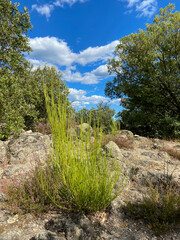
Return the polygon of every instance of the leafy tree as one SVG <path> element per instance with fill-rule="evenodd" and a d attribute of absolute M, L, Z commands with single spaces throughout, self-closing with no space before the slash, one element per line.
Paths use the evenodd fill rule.
<path fill-rule="evenodd" d="M 24 71 L 24 67 L 27 67 L 28 63 L 24 57 L 24 53 L 32 50 L 28 44 L 29 41 L 27 37 L 28 31 L 32 26 L 30 22 L 30 18 L 28 13 L 27 8 L 24 8 L 22 13 L 17 8 L 19 5 L 19 3 L 12 4 L 12 2 L 8 0 L 0 0 L 0 42 L 0 73 L 1 75 L 8 70 L 16 72 Z"/>
<path fill-rule="evenodd" d="M 111 131 L 112 130 L 113 120 L 112 116 L 113 117 L 115 113 L 115 110 L 111 109 L 107 103 L 100 102 L 97 106 L 97 108 L 92 107 L 90 110 L 84 108 L 77 112 L 76 113 L 76 121 L 80 122 L 80 121 L 88 123 L 90 122 L 92 127 L 96 127 L 101 126 L 104 132 L 107 133 Z"/>
<path fill-rule="evenodd" d="M 125 127 L 139 134 L 152 136 L 167 137 L 180 137 L 180 50 L 180 11 L 172 12 L 175 8 L 173 4 L 169 4 L 166 8 L 160 10 L 160 14 L 155 16 L 153 23 L 146 25 L 146 30 L 142 30 L 140 29 L 138 33 L 131 34 L 122 38 L 116 48 L 115 53 L 115 58 L 109 60 L 108 67 L 110 73 L 114 72 L 116 76 L 112 82 L 108 82 L 105 89 L 105 94 L 113 98 L 115 97 L 122 98 L 122 105 L 125 109 L 119 114 Z"/>
<path fill-rule="evenodd" d="M 52 90 L 55 94 L 56 93 L 54 96 L 54 101 L 57 105 L 58 99 L 59 92 L 60 93 L 67 98 L 69 91 L 67 87 L 66 86 L 65 82 L 62 81 L 62 76 L 61 72 L 57 70 L 54 66 L 50 67 L 46 65 L 43 68 L 39 67 L 35 70 L 31 72 L 31 76 L 29 84 L 29 91 L 31 94 L 30 98 L 34 106 L 37 113 L 37 117 L 39 121 L 43 121 L 46 122 L 47 118 L 48 120 L 46 109 L 45 99 L 44 92 L 44 84 L 46 84 L 48 90 L 48 94 L 50 95 Z M 70 109 L 70 103 L 68 100 L 68 106 Z"/>
<path fill-rule="evenodd" d="M 29 15 L 26 8 L 24 8 L 23 12 L 19 12 L 17 8 L 19 4 L 12 4 L 12 2 L 8 0 L 1 0 L 0 3 L 0 66 L 0 122 L 3 129 L 0 133 L 0 139 L 6 138 L 13 132 L 19 133 L 18 132 L 24 125 L 23 115 L 28 114 L 34 115 L 34 111 L 32 105 L 25 101 L 24 95 L 26 94 L 25 88 L 27 87 L 25 80 L 29 74 L 28 67 L 29 69 L 29 63 L 24 57 L 24 53 L 30 51 L 31 49 L 28 44 L 28 40 L 27 36 L 28 30 L 32 27 L 30 22 Z"/>
<path fill-rule="evenodd" d="M 44 81 L 51 92 L 51 81 L 54 87 L 53 91 L 55 92 L 59 91 L 67 97 L 68 91 L 64 83 L 61 78 L 61 74 L 53 67 L 46 66 L 40 69 L 40 67 L 33 71 L 28 61 L 24 57 L 24 53 L 27 53 L 32 50 L 28 44 L 29 43 L 27 35 L 28 34 L 28 30 L 32 28 L 28 12 L 25 7 L 21 13 L 18 9 L 19 3 L 13 4 L 8 0 L 0 0 L 0 78 L 0 139 L 7 139 L 12 134 L 19 134 L 22 128 L 27 128 L 25 129 L 33 128 L 35 121 L 46 121 L 47 117 L 45 106 L 45 102 L 43 85 Z M 57 104 L 57 96 L 55 101 Z"/>

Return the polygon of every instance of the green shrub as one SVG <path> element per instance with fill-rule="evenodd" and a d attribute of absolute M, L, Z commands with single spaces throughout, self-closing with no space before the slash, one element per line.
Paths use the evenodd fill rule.
<path fill-rule="evenodd" d="M 145 197 L 144 198 L 142 202 L 128 203 L 124 208 L 124 210 L 129 217 L 141 218 L 142 219 L 149 224 L 157 236 L 158 236 L 164 233 L 168 230 L 175 226 L 175 225 L 180 224 L 180 196 L 178 191 L 175 187 L 170 184 L 168 186 L 164 187 L 163 185 L 155 187 L 156 188 L 151 187 L 147 196 Z"/>
<path fill-rule="evenodd" d="M 81 132 L 76 136 L 72 136 L 70 130 L 73 122 L 70 111 L 69 111 L 67 99 L 65 95 L 60 94 L 58 104 L 55 104 L 54 100 L 53 89 L 50 98 L 45 87 L 45 96 L 48 115 L 51 127 L 53 142 L 53 149 L 50 160 L 44 166 L 38 165 L 31 175 L 26 180 L 10 185 L 7 190 L 7 204 L 11 212 L 24 212 L 41 213 L 59 208 L 86 213 L 93 212 L 103 209 L 110 205 L 111 201 L 117 197 L 123 189 L 126 178 L 121 176 L 121 166 L 115 161 L 110 161 L 108 156 L 102 154 L 101 145 L 102 130 L 98 127 L 94 132 L 94 141 L 90 141 L 91 137 L 91 132 L 90 127 L 88 133 L 84 135 L 81 126 Z M 118 186 L 115 186 L 118 180 Z"/>
<path fill-rule="evenodd" d="M 51 187 L 47 185 L 47 181 L 42 179 L 43 188 L 54 204 L 61 208 L 66 208 L 77 211 L 84 212 L 84 213 L 97 211 L 106 208 L 111 202 L 114 199 L 119 195 L 123 188 L 125 179 L 123 176 L 116 191 L 114 188 L 121 174 L 121 168 L 116 161 L 110 162 L 108 156 L 102 154 L 101 147 L 101 141 L 102 131 L 100 128 L 96 128 L 96 132 L 94 134 L 94 141 L 92 145 L 90 139 L 91 135 L 90 128 L 88 134 L 83 135 L 81 127 L 80 140 L 76 136 L 76 141 L 71 135 L 71 114 L 67 112 L 67 102 L 64 97 L 60 97 L 58 104 L 55 104 L 54 99 L 53 90 L 50 98 L 45 87 L 45 94 L 48 117 L 50 122 L 53 140 L 53 153 L 51 157 L 51 161 L 55 174 L 55 180 L 53 185 L 54 189 L 54 194 L 51 193 Z M 58 191 L 62 201 L 55 199 Z M 67 119 L 69 119 L 68 125 L 67 123 Z"/>

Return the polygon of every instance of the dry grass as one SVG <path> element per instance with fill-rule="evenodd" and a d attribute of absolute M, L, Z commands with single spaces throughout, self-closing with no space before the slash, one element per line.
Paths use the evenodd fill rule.
<path fill-rule="evenodd" d="M 170 147 L 164 147 L 162 150 L 166 152 L 171 156 L 179 160 L 180 160 L 180 151 L 174 149 Z"/>
<path fill-rule="evenodd" d="M 43 134 L 47 134 L 45 135 L 51 134 L 51 130 L 50 123 L 49 121 L 45 123 L 43 122 L 37 122 L 35 128 L 35 130 Z"/>
<path fill-rule="evenodd" d="M 137 201 L 133 203 L 129 202 L 128 203 L 127 205 L 123 207 L 124 212 L 125 212 L 127 217 L 138 219 L 141 219 L 150 226 L 156 235 L 159 236 L 164 233 L 170 229 L 178 227 L 180 223 L 180 197 L 178 189 L 177 189 L 170 184 L 165 187 L 162 185 L 160 185 L 156 187 L 150 187 L 150 188 L 147 194 L 141 202 Z"/>
<path fill-rule="evenodd" d="M 119 148 L 128 149 L 134 149 L 134 147 L 133 140 L 131 139 L 127 139 L 123 137 L 121 137 L 118 135 L 109 134 L 109 135 L 104 136 L 102 139 L 102 147 L 104 147 L 108 142 L 112 141 L 116 143 Z"/>

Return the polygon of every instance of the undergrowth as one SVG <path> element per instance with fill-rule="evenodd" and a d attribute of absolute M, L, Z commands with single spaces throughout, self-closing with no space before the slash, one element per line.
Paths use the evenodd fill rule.
<path fill-rule="evenodd" d="M 102 148 L 103 147 L 110 141 L 111 141 L 115 142 L 120 149 L 122 148 L 125 149 L 132 149 L 134 148 L 133 141 L 132 139 L 127 139 L 122 137 L 118 135 L 110 134 L 103 136 L 101 144 L 102 144 Z"/>
<path fill-rule="evenodd" d="M 128 217 L 132 217 L 136 219 L 143 219 L 152 229 L 157 236 L 159 236 L 164 233 L 168 230 L 180 224 L 180 197 L 179 192 L 177 188 L 171 184 L 170 184 L 165 187 L 163 186 L 165 185 L 160 185 L 155 187 L 151 186 L 148 193 L 147 194 L 141 202 L 137 202 L 137 201 L 133 203 L 130 202 L 125 206 L 123 208 Z"/>
<path fill-rule="evenodd" d="M 111 161 L 108 155 L 102 153 L 101 148 L 102 130 L 98 126 L 94 132 L 94 142 L 91 141 L 91 129 L 84 133 L 81 125 L 81 130 L 75 136 L 71 134 L 72 118 L 71 112 L 67 109 L 67 99 L 59 95 L 59 99 L 58 104 L 55 104 L 53 91 L 51 91 L 51 97 L 47 94 L 47 90 L 45 85 L 45 95 L 47 111 L 50 124 L 53 142 L 53 148 L 51 151 L 50 161 L 43 166 L 39 165 L 28 179 L 23 182 L 10 185 L 7 191 L 8 195 L 7 200 L 8 205 L 14 213 L 19 211 L 40 213 L 55 209 L 64 209 L 86 213 L 95 212 L 104 209 L 109 206 L 112 201 L 121 193 L 125 185 L 126 179 L 121 173 L 121 165 L 115 160 Z"/>
<path fill-rule="evenodd" d="M 180 159 L 180 151 L 174 149 L 169 147 L 164 147 L 162 150 L 166 152 L 171 156 L 178 159 L 179 161 Z"/>

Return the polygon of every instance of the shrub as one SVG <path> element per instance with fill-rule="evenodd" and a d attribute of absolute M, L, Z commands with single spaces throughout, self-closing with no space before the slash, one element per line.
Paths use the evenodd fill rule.
<path fill-rule="evenodd" d="M 101 143 L 102 129 L 97 128 L 94 135 L 94 141 L 92 145 L 90 140 L 91 134 L 90 129 L 86 135 L 83 135 L 81 126 L 80 141 L 76 136 L 76 140 L 74 141 L 70 131 L 71 125 L 71 120 L 67 125 L 67 119 L 71 119 L 70 112 L 67 113 L 67 100 L 63 97 L 59 97 L 58 105 L 54 103 L 54 96 L 52 90 L 50 98 L 45 87 L 45 96 L 48 116 L 50 122 L 53 140 L 53 153 L 51 157 L 51 163 L 55 174 L 53 188 L 53 193 L 51 186 L 47 184 L 47 180 L 42 178 L 41 182 L 44 190 L 54 204 L 60 208 L 65 208 L 85 213 L 97 211 L 106 208 L 111 202 L 114 199 L 119 195 L 123 188 L 125 179 L 123 176 L 116 191 L 114 188 L 121 174 L 121 168 L 116 161 L 110 162 L 108 157 L 102 154 L 101 147 Z M 58 191 L 61 201 L 57 200 L 56 195 Z"/>
<path fill-rule="evenodd" d="M 173 157 L 178 159 L 179 161 L 180 159 L 180 151 L 174 149 L 169 147 L 164 147 L 162 150 L 166 152 Z"/>
<path fill-rule="evenodd" d="M 133 140 L 120 137 L 118 135 L 108 134 L 110 135 L 105 135 L 102 139 L 102 147 L 104 147 L 108 142 L 113 141 L 116 143 L 119 148 L 132 149 L 134 148 L 133 141 Z"/>
<path fill-rule="evenodd" d="M 6 195 L 7 208 L 13 213 L 28 213 L 28 212 L 32 213 L 39 214 L 53 210 L 57 209 L 57 208 L 52 202 L 43 189 L 41 183 L 41 178 L 46 179 L 48 184 L 52 187 L 54 181 L 53 177 L 54 177 L 52 169 L 50 167 L 49 163 L 46 163 L 46 167 L 44 169 L 39 163 L 36 167 L 27 177 L 26 180 L 23 180 L 19 181 L 15 180 L 10 184 L 7 187 L 5 191 Z"/>
<path fill-rule="evenodd" d="M 48 116 L 50 122 L 53 141 L 53 151 L 51 151 L 51 156 L 50 161 L 46 163 L 45 167 L 38 165 L 30 177 L 24 181 L 15 183 L 7 188 L 7 202 L 10 210 L 15 213 L 18 212 L 23 212 L 42 213 L 56 208 L 78 211 L 85 213 L 93 212 L 104 209 L 110 205 L 111 201 L 117 197 L 123 189 L 126 177 L 120 177 L 121 173 L 121 166 L 115 161 L 110 161 L 108 157 L 101 152 L 101 141 L 102 131 L 100 128 L 96 128 L 94 135 L 94 142 L 90 141 L 91 135 L 91 130 L 85 135 L 83 135 L 82 126 L 81 129 L 80 136 L 72 136 L 70 131 L 72 123 L 71 113 L 68 108 L 66 96 L 61 95 L 59 98 L 58 104 L 55 104 L 52 90 L 50 99 L 45 86 L 45 96 Z M 118 187 L 114 188 L 118 180 Z"/>
<path fill-rule="evenodd" d="M 171 184 L 169 184 L 169 185 L 165 187 L 162 185 L 150 188 L 148 195 L 144 198 L 142 202 L 129 203 L 123 208 L 126 213 L 129 217 L 141 218 L 150 225 L 153 230 L 157 236 L 158 236 L 170 229 L 174 226 L 180 223 L 180 196 L 178 190 Z"/>
<path fill-rule="evenodd" d="M 49 121 L 47 122 L 37 122 L 35 128 L 35 130 L 43 134 L 47 134 L 45 135 L 51 134 L 51 130 Z"/>

